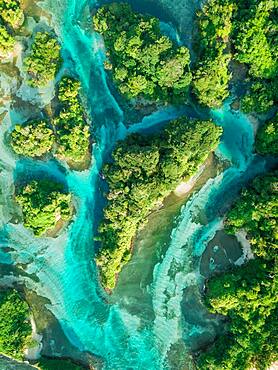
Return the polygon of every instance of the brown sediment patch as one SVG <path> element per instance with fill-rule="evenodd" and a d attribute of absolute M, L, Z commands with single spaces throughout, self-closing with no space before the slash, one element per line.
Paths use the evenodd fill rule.
<path fill-rule="evenodd" d="M 69 223 L 68 221 L 64 221 L 64 220 L 60 218 L 57 222 L 54 228 L 45 232 L 44 236 L 46 237 L 50 237 L 54 238 L 58 236 L 59 232 Z"/>
<path fill-rule="evenodd" d="M 66 162 L 68 166 L 69 166 L 71 170 L 79 171 L 83 171 L 88 169 L 90 167 L 91 163 L 91 154 L 88 150 L 84 157 L 81 161 L 75 161 L 68 158 L 64 156 L 58 154 L 54 154 L 54 157 L 63 162 Z"/>
<path fill-rule="evenodd" d="M 47 12 L 41 7 L 37 4 L 38 2 L 39 4 L 40 0 L 21 0 L 21 6 L 26 16 L 27 15 L 33 17 L 39 17 L 39 18 L 43 16 L 44 17 L 50 22 L 51 20 L 51 15 Z"/>

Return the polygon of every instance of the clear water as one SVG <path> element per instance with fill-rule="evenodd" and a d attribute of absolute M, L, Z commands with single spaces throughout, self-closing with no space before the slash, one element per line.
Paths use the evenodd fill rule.
<path fill-rule="evenodd" d="M 224 128 L 223 140 L 218 149 L 218 155 L 231 162 L 231 166 L 215 178 L 208 180 L 201 190 L 193 194 L 187 203 L 182 207 L 163 253 L 159 254 L 160 239 L 151 244 L 149 252 L 152 259 L 148 263 L 151 272 L 144 285 L 127 283 L 108 298 L 99 285 L 97 272 L 94 260 L 94 236 L 103 203 L 100 188 L 99 172 L 103 162 L 111 150 L 113 143 L 127 134 L 127 130 L 122 123 L 123 113 L 108 88 L 102 66 L 104 51 L 102 39 L 96 34 L 92 34 L 89 7 L 95 5 L 92 0 L 90 4 L 85 0 L 47 0 L 40 5 L 51 13 L 53 25 L 63 46 L 64 69 L 74 72 L 81 81 L 96 135 L 96 143 L 93 149 L 91 168 L 80 173 L 62 167 L 54 161 L 45 162 L 26 160 L 16 160 L 5 143 L 6 132 L 18 121 L 23 122 L 31 113 L 26 109 L 14 109 L 8 106 L 8 111 L 0 128 L 0 183 L 2 190 L 0 208 L 1 221 L 0 238 L 0 263 L 5 264 L 16 264 L 24 270 L 25 285 L 50 300 L 48 307 L 60 322 L 65 333 L 71 342 L 81 350 L 88 351 L 103 357 L 105 370 L 142 369 L 155 370 L 175 368 L 171 363 L 171 349 L 178 348 L 178 356 L 184 363 L 177 368 L 190 368 L 191 361 L 188 352 L 192 337 L 203 334 L 209 328 L 187 323 L 182 314 L 182 302 L 185 288 L 199 286 L 203 283 L 199 273 L 199 259 L 207 244 L 221 227 L 224 211 L 244 183 L 265 169 L 265 162 L 252 154 L 254 138 L 252 125 L 244 115 L 232 113 L 227 102 L 220 110 L 210 112 L 213 119 Z M 36 238 L 20 224 L 11 223 L 18 211 L 12 200 L 15 182 L 24 177 L 39 176 L 44 173 L 66 183 L 74 195 L 77 211 L 73 221 L 68 228 L 56 238 Z M 159 126 L 168 119 L 177 117 L 181 113 L 172 107 L 157 112 L 127 129 L 132 132 Z M 145 275 L 145 267 L 136 252 L 131 262 L 134 274 L 140 277 Z M 184 0 L 176 3 L 174 8 L 183 9 L 190 15 L 196 4 Z M 163 0 L 161 4 L 169 7 L 170 2 Z M 48 92 L 44 99 L 52 95 Z M 31 276 L 37 276 L 36 282 Z"/>

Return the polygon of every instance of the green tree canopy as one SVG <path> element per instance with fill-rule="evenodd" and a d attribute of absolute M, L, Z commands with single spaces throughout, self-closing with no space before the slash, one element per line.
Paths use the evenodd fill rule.
<path fill-rule="evenodd" d="M 85 111 L 81 103 L 79 93 L 80 95 L 80 82 L 72 78 L 64 77 L 61 81 L 59 85 L 58 97 L 62 107 L 60 112 L 53 122 L 56 130 L 58 146 L 57 154 L 67 161 L 74 162 L 81 162 L 89 152 L 90 148 L 90 135 L 89 126 L 86 121 L 85 116 Z"/>
<path fill-rule="evenodd" d="M 278 308 L 277 303 L 278 299 L 277 280 L 277 266 L 272 262 L 266 262 L 261 259 L 252 260 L 242 267 L 237 268 L 230 272 L 214 277 L 209 280 L 207 285 L 206 304 L 211 312 L 227 316 L 228 321 L 227 334 L 223 333 L 216 341 L 214 345 L 208 351 L 203 353 L 199 358 L 197 368 L 201 370 L 230 370 L 237 369 L 248 370 L 253 367 L 259 370 L 266 370 L 270 364 L 278 359 L 278 343 L 277 318 Z"/>
<path fill-rule="evenodd" d="M 257 152 L 263 155 L 272 155 L 277 156 L 278 154 L 278 115 L 276 115 L 276 117 L 271 120 L 267 122 L 261 127 L 259 129 L 256 138 L 256 144 L 255 144 Z"/>
<path fill-rule="evenodd" d="M 106 63 L 107 68 L 112 69 L 114 80 L 120 91 L 128 98 L 144 97 L 153 100 L 172 101 L 180 97 L 184 99 L 187 95 L 189 85 L 191 81 L 191 75 L 189 66 L 190 60 L 189 50 L 185 46 L 179 47 L 166 36 L 161 33 L 158 19 L 150 16 L 141 14 L 133 11 L 129 4 L 123 3 L 114 3 L 102 6 L 97 12 L 93 18 L 93 22 L 95 30 L 103 35 L 107 51 L 107 57 L 110 63 Z"/>
<path fill-rule="evenodd" d="M 23 301 L 15 290 L 8 290 L 4 292 L 0 292 L 0 352 L 15 358 L 22 358 L 24 350 L 29 343 L 32 330 L 29 318 L 30 315 L 27 303 Z"/>
<path fill-rule="evenodd" d="M 276 16 L 277 4 L 275 1 L 266 0 L 254 1 L 249 1 L 249 6 L 247 10 L 245 1 L 239 1 L 239 9 L 237 22 L 235 23 L 234 42 L 236 50 L 236 58 L 242 63 L 247 63 L 250 67 L 250 74 L 255 77 L 262 78 L 272 78 L 278 75 L 278 45 L 277 41 L 278 37 L 277 24 Z"/>
<path fill-rule="evenodd" d="M 230 36 L 232 29 L 232 19 L 236 6 L 234 2 L 230 0 L 208 0 L 198 15 L 199 37 L 197 47 L 198 60 L 195 71 L 193 74 L 193 91 L 200 103 L 211 108 L 221 107 L 222 102 L 229 96 L 229 82 L 231 78 L 231 74 L 228 68 L 232 55 L 230 53 L 228 45 L 230 40 Z"/>
<path fill-rule="evenodd" d="M 271 258 L 277 253 L 278 243 L 278 225 L 277 221 L 278 211 L 278 178 L 277 173 L 263 177 L 259 177 L 255 179 L 248 189 L 244 190 L 240 198 L 228 214 L 226 222 L 226 227 L 229 232 L 233 233 L 240 229 L 246 229 L 252 248 L 257 255 L 266 258 Z"/>
<path fill-rule="evenodd" d="M 248 92 L 241 100 L 241 110 L 245 113 L 249 113 L 253 112 L 260 113 L 266 113 L 270 109 L 275 106 L 278 102 L 278 80 L 277 78 L 269 80 L 261 80 L 253 79 Z"/>
<path fill-rule="evenodd" d="M 227 316 L 227 325 L 226 332 L 219 337 L 211 348 L 201 354 L 197 360 L 197 368 L 201 370 L 229 370 L 238 369 L 247 370 L 254 368 L 261 370 L 266 370 L 270 364 L 278 359 L 278 334 L 277 327 L 278 301 L 277 258 L 278 238 L 277 227 L 278 209 L 277 195 L 278 189 L 278 177 L 276 172 L 255 179 L 249 187 L 245 189 L 228 214 L 225 226 L 228 231 L 234 233 L 241 229 L 246 230 L 255 258 L 240 267 L 235 267 L 230 271 L 220 275 L 216 275 L 208 280 L 205 298 L 205 302 L 209 310 L 213 313 Z"/>
<path fill-rule="evenodd" d="M 40 157 L 51 151 L 53 147 L 55 139 L 53 132 L 53 130 L 49 128 L 46 122 L 40 121 L 31 121 L 24 125 L 16 125 L 14 129 L 11 134 L 11 145 L 15 153 L 20 155 L 32 157 Z"/>
<path fill-rule="evenodd" d="M 0 17 L 3 21 L 3 22 L 7 23 L 13 27 L 13 28 L 17 28 L 23 22 L 24 16 L 23 11 L 21 8 L 20 1 L 18 0 L 0 0 Z"/>
<path fill-rule="evenodd" d="M 11 52 L 12 51 L 13 51 L 15 44 L 15 40 L 13 36 L 9 34 L 9 33 L 5 27 L 0 25 L 0 56 L 5 56 Z"/>
<path fill-rule="evenodd" d="M 25 186 L 19 189 L 15 198 L 17 203 L 21 206 L 23 217 L 23 222 L 25 227 L 32 230 L 36 236 L 41 236 L 46 232 L 54 228 L 59 220 L 68 221 L 72 215 L 72 199 L 71 194 L 68 194 L 63 191 L 63 187 L 59 184 L 49 180 L 44 180 L 36 181 L 34 180 Z"/>
<path fill-rule="evenodd" d="M 109 163 L 105 166 L 103 171 L 109 185 L 109 192 L 107 196 L 108 204 L 104 211 L 104 219 L 99 229 L 102 243 L 102 248 L 97 257 L 97 263 L 101 269 L 101 280 L 105 287 L 113 289 L 116 282 L 116 276 L 131 256 L 131 243 L 139 226 L 145 222 L 148 215 L 154 207 L 160 201 L 184 179 L 194 174 L 200 164 L 204 162 L 211 151 L 217 147 L 222 130 L 209 121 L 201 121 L 189 120 L 185 117 L 170 122 L 161 133 L 153 136 L 137 135 L 131 135 L 117 145 L 113 153 L 113 163 Z"/>
<path fill-rule="evenodd" d="M 24 60 L 24 68 L 27 73 L 28 77 L 27 81 L 30 86 L 35 87 L 43 87 L 47 85 L 50 81 L 54 79 L 57 73 L 60 66 L 61 61 L 60 52 L 60 46 L 57 40 L 50 33 L 46 32 L 38 32 L 35 36 L 34 40 L 31 46 L 31 50 L 28 56 Z"/>

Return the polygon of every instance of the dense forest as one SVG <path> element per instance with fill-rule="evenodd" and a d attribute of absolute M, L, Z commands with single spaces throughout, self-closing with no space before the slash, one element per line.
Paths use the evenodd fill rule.
<path fill-rule="evenodd" d="M 197 43 L 198 47 L 197 51 L 198 61 L 193 74 L 193 90 L 199 102 L 211 108 L 215 108 L 220 106 L 224 100 L 229 94 L 229 82 L 231 78 L 231 73 L 228 68 L 229 63 L 232 57 L 229 46 L 230 37 L 232 30 L 232 19 L 236 6 L 232 1 L 228 0 L 221 1 L 217 0 L 209 0 L 198 14 L 198 21 L 199 31 Z"/>
<path fill-rule="evenodd" d="M 20 2 L 16 0 L 11 1 L 9 0 L 0 0 L 0 58 L 8 56 L 10 52 L 12 52 L 14 48 L 16 42 L 15 37 L 15 30 L 22 24 L 24 19 L 24 15 L 20 5 Z"/>
<path fill-rule="evenodd" d="M 256 151 L 260 154 L 265 155 L 269 155 L 278 156 L 278 116 L 277 114 L 274 118 L 266 122 L 258 131 L 256 137 L 256 141 L 255 145 L 256 147 Z"/>
<path fill-rule="evenodd" d="M 116 276 L 131 257 L 131 243 L 139 226 L 142 226 L 151 210 L 183 180 L 187 179 L 195 173 L 201 163 L 205 161 L 211 151 L 215 149 L 218 144 L 222 129 L 209 121 L 190 120 L 185 117 L 170 122 L 161 133 L 153 136 L 135 135 L 130 135 L 123 141 L 118 143 L 113 153 L 113 163 L 109 163 L 104 167 L 103 172 L 109 185 L 109 192 L 107 196 L 108 204 L 104 211 L 104 220 L 99 228 L 102 244 L 102 248 L 97 257 L 97 263 L 101 270 L 101 279 L 104 286 L 110 289 L 114 289 Z"/>
<path fill-rule="evenodd" d="M 248 72 L 245 78 L 246 94 L 242 99 L 241 106 L 242 110 L 247 113 L 253 112 L 264 113 L 278 102 L 278 90 L 277 79 L 278 71 L 277 44 L 278 34 L 276 21 L 277 17 L 277 5 L 275 1 L 267 0 L 256 1 L 252 0 L 247 1 L 221 0 L 208 0 L 198 15 L 198 22 L 199 32 L 196 38 L 196 52 L 198 56 L 196 65 L 193 71 L 193 91 L 200 103 L 212 108 L 218 107 L 229 94 L 229 83 L 232 77 L 233 70 L 230 61 L 240 63 L 237 68 L 247 67 Z M 238 73 L 239 69 L 235 69 L 234 74 Z"/>
<path fill-rule="evenodd" d="M 252 183 L 249 188 L 244 190 L 228 214 L 225 225 L 227 232 L 234 233 L 240 230 L 246 231 L 255 258 L 246 262 L 243 266 L 237 267 L 226 273 L 212 277 L 207 283 L 207 292 L 204 300 L 209 310 L 213 313 L 227 316 L 227 334 L 220 336 L 212 347 L 198 358 L 198 366 L 199 370 L 248 369 L 252 367 L 263 370 L 267 368 L 270 364 L 278 359 L 278 335 L 277 326 L 278 302 L 277 259 L 278 244 L 277 239 L 278 217 L 278 172 L 261 177 L 257 177 Z"/>
<path fill-rule="evenodd" d="M 41 236 L 55 227 L 58 221 L 66 222 L 71 218 L 73 209 L 72 204 L 72 199 L 71 195 L 65 192 L 61 184 L 48 180 L 44 180 L 36 181 L 35 180 L 22 187 L 17 189 L 17 193 L 15 198 L 17 203 L 21 206 L 23 217 L 23 223 L 25 227 L 32 230 L 36 236 Z"/>
<path fill-rule="evenodd" d="M 24 62 L 24 69 L 27 74 L 27 83 L 31 86 L 37 88 L 46 86 L 49 82 L 53 80 L 58 72 L 61 61 L 60 50 L 60 46 L 58 42 L 54 36 L 47 32 L 38 32 L 35 36 L 32 44 L 30 53 L 25 57 Z"/>
<path fill-rule="evenodd" d="M 18 359 L 22 359 L 24 349 L 30 344 L 32 331 L 29 317 L 30 315 L 27 303 L 21 299 L 18 293 L 14 290 L 0 291 L 0 353 L 4 353 Z"/>
<path fill-rule="evenodd" d="M 189 66 L 190 60 L 189 50 L 183 46 L 179 47 L 168 37 L 161 33 L 158 19 L 150 16 L 134 12 L 128 3 L 113 3 L 101 7 L 93 17 L 93 22 L 95 30 L 103 35 L 107 52 L 107 59 L 105 63 L 106 70 L 112 70 L 113 78 L 121 93 L 128 98 L 143 97 L 152 100 L 171 102 L 180 98 L 187 99 L 188 88 L 192 78 Z"/>
<path fill-rule="evenodd" d="M 24 125 L 16 125 L 14 129 L 11 134 L 11 145 L 13 149 L 16 154 L 28 157 L 40 157 L 48 153 L 52 150 L 55 140 L 54 134 L 51 128 L 47 126 L 47 123 L 42 121 L 31 121 Z"/>
<path fill-rule="evenodd" d="M 84 162 L 86 157 L 90 155 L 90 137 L 89 126 L 86 121 L 85 112 L 80 99 L 80 84 L 77 80 L 67 77 L 63 77 L 59 84 L 58 95 L 59 111 L 55 117 L 50 122 L 46 121 L 31 121 L 21 125 L 16 125 L 10 136 L 10 142 L 13 149 L 16 154 L 29 157 L 42 157 L 49 153 L 51 153 L 61 159 L 66 161 L 68 164 L 73 166 Z"/>
<path fill-rule="evenodd" d="M 61 105 L 61 109 L 58 115 L 54 118 L 53 123 L 55 129 L 58 147 L 56 155 L 71 163 L 81 163 L 89 153 L 90 149 L 90 138 L 89 125 L 86 121 L 85 112 L 80 99 L 80 90 L 81 86 L 80 82 L 71 78 L 65 77 L 60 81 L 58 93 L 58 99 Z"/>

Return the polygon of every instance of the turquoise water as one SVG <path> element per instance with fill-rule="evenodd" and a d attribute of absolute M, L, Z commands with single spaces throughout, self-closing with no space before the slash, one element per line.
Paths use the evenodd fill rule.
<path fill-rule="evenodd" d="M 231 166 L 215 178 L 207 181 L 200 191 L 196 192 L 182 208 L 177 218 L 164 254 L 160 256 L 153 265 L 150 281 L 144 286 L 126 284 L 126 293 L 122 291 L 123 300 L 116 294 L 108 298 L 99 285 L 96 267 L 94 261 L 94 235 L 104 202 L 100 190 L 101 183 L 99 172 L 106 157 L 111 151 L 113 144 L 129 132 L 161 126 L 165 121 L 179 116 L 184 109 L 165 108 L 126 129 L 123 123 L 124 115 L 110 91 L 107 85 L 102 65 L 104 50 L 102 39 L 96 34 L 92 34 L 88 0 L 48 0 L 40 4 L 52 14 L 52 23 L 63 47 L 64 69 L 76 74 L 82 83 L 88 111 L 91 115 L 96 139 L 93 149 L 91 168 L 82 172 L 71 171 L 54 161 L 45 162 L 26 160 L 17 161 L 5 144 L 5 133 L 16 121 L 28 118 L 28 112 L 9 110 L 1 127 L 0 144 L 1 186 L 4 193 L 1 197 L 2 227 L 0 231 L 1 252 L 0 262 L 4 264 L 18 264 L 30 277 L 24 277 L 25 285 L 50 300 L 48 307 L 57 318 L 70 341 L 82 351 L 88 351 L 103 357 L 105 370 L 139 369 L 157 370 L 174 368 L 169 360 L 172 348 L 178 348 L 186 369 L 191 367 L 191 360 L 188 354 L 192 339 L 206 331 L 208 327 L 192 325 L 184 320 L 181 307 L 185 288 L 203 285 L 199 271 L 199 258 L 208 243 L 222 226 L 224 212 L 243 184 L 266 168 L 264 161 L 253 155 L 253 126 L 245 116 L 239 113 L 232 113 L 227 102 L 220 110 L 211 112 L 212 118 L 225 129 L 222 142 L 217 151 L 218 156 L 230 162 Z M 46 174 L 67 184 L 74 197 L 77 212 L 71 225 L 56 238 L 36 238 L 20 224 L 13 224 L 11 218 L 16 211 L 12 198 L 14 183 L 24 177 L 40 176 Z M 134 258 L 130 262 L 138 275 L 145 267 Z M 36 282 L 31 276 L 37 276 Z M 141 298 L 146 298 L 141 305 Z"/>

